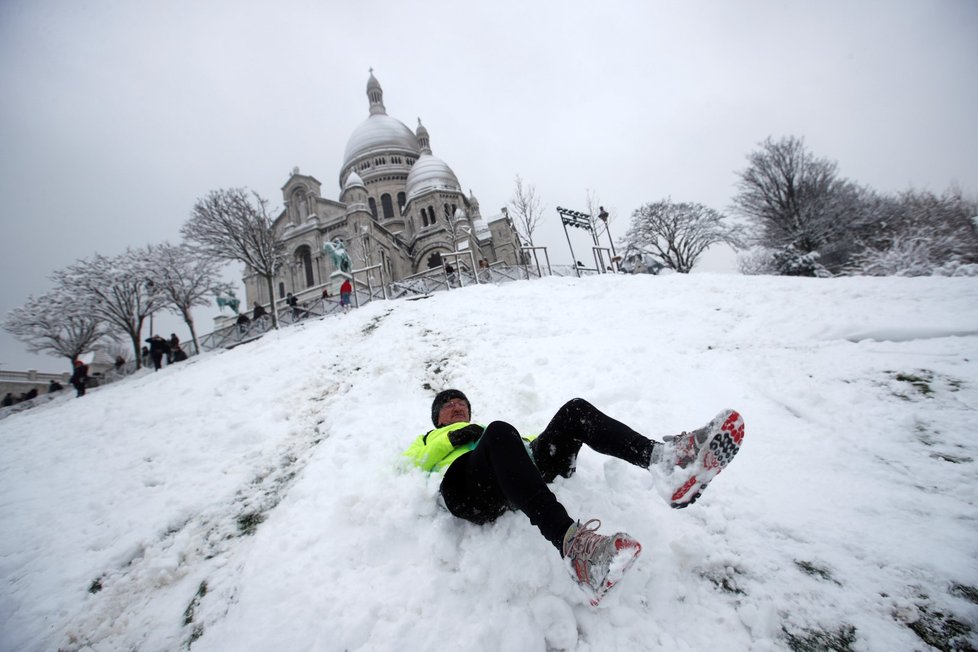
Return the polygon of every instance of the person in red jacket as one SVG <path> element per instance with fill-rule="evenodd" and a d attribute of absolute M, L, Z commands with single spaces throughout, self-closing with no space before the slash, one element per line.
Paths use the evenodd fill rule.
<path fill-rule="evenodd" d="M 346 310 L 348 310 L 350 305 L 350 299 L 353 289 L 350 279 L 345 279 L 340 288 L 341 306 Z"/>
<path fill-rule="evenodd" d="M 642 549 L 638 541 L 622 531 L 608 536 L 596 533 L 601 521 L 594 519 L 582 523 L 570 516 L 547 485 L 558 476 L 569 477 L 575 472 L 578 453 L 584 444 L 600 453 L 612 456 L 651 471 L 671 482 L 670 506 L 681 509 L 693 503 L 738 451 L 744 434 L 743 420 L 735 410 L 724 410 L 702 428 L 657 442 L 604 414 L 584 399 L 576 398 L 561 406 L 539 438 L 525 438 L 510 424 L 495 420 L 487 426 L 471 423 L 471 405 L 465 394 L 455 388 L 439 392 L 431 405 L 431 415 L 434 429 L 418 437 L 404 453 L 415 465 L 426 471 L 444 473 L 439 490 L 448 510 L 457 517 L 479 524 L 490 523 L 511 508 L 521 510 L 564 557 L 569 559 L 577 581 L 595 606 L 633 563 Z"/>

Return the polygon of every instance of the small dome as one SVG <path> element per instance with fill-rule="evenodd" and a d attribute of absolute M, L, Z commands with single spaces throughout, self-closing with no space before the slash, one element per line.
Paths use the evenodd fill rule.
<path fill-rule="evenodd" d="M 420 149 L 414 133 L 400 121 L 385 114 L 375 114 L 370 116 L 355 129 L 349 139 L 346 148 L 342 170 L 360 156 L 372 152 L 398 152 L 419 155 Z"/>
<path fill-rule="evenodd" d="M 461 192 L 460 185 L 454 173 L 449 166 L 440 159 L 430 154 L 422 154 L 412 168 L 406 180 L 405 192 L 409 201 L 414 197 L 428 190 L 447 190 Z"/>
<path fill-rule="evenodd" d="M 356 171 L 352 171 L 347 177 L 344 187 L 344 190 L 354 187 L 366 187 L 361 177 L 357 173 Z"/>

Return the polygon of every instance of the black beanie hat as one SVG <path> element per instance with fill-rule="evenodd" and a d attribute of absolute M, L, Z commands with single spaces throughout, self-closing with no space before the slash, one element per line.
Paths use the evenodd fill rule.
<path fill-rule="evenodd" d="M 464 393 L 456 389 L 446 389 L 437 394 L 433 401 L 431 408 L 431 415 L 432 421 L 436 428 L 439 427 L 438 420 L 439 413 L 444 404 L 451 400 L 456 398 L 464 400 L 471 415 L 471 405 Z"/>

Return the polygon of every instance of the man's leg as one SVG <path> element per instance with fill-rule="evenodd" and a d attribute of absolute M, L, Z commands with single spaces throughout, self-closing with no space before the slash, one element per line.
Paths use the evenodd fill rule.
<path fill-rule="evenodd" d="M 569 477 L 575 470 L 577 456 L 582 445 L 586 444 L 597 452 L 615 457 L 646 469 L 650 463 L 652 450 L 656 443 L 640 434 L 624 424 L 604 414 L 584 399 L 574 398 L 561 407 L 543 432 L 531 445 L 536 464 L 545 481 L 550 482 L 557 476 Z"/>
<path fill-rule="evenodd" d="M 547 486 L 526 450 L 519 434 L 514 427 L 504 422 L 497 421 L 489 424 L 475 449 L 457 460 L 449 468 L 440 487 L 448 508 L 455 515 L 479 524 L 493 521 L 511 506 L 522 511 L 550 542 L 563 554 L 563 538 L 574 521 Z"/>

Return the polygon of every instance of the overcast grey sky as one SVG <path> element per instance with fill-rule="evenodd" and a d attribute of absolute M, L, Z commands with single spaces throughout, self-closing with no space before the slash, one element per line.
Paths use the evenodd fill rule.
<path fill-rule="evenodd" d="M 294 165 L 322 181 L 325 196 L 335 199 L 346 140 L 368 113 L 365 91 L 370 67 L 382 85 L 387 112 L 413 129 L 419 116 L 430 133 L 433 153 L 447 162 L 489 215 L 510 200 L 516 173 L 535 188 L 550 212 L 538 239 L 560 263 L 570 258 L 555 206 L 584 210 L 588 188 L 617 217 L 611 232 L 623 236 L 632 210 L 665 197 L 727 209 L 748 153 L 768 136 L 800 135 L 814 154 L 837 161 L 841 175 L 886 193 L 915 188 L 941 192 L 954 182 L 973 198 L 978 188 L 978 3 L 973 0 L 614 2 L 403 2 L 132 0 L 0 0 L 0 191 L 2 215 L 0 314 L 50 288 L 49 273 L 80 258 L 168 240 L 175 243 L 196 199 L 214 188 L 248 186 L 281 207 L 281 189 Z M 58 358 L 31 356 L 4 331 L 0 335 L 0 366 L 5 369 L 66 370 Z M 202 333 L 208 331 L 214 309 L 199 312 Z"/>

